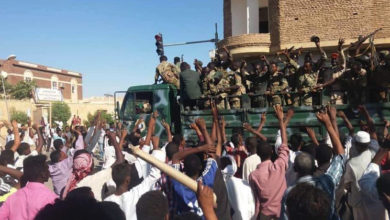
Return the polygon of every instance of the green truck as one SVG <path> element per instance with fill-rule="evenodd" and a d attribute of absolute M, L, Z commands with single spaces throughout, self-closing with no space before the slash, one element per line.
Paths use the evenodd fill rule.
<path fill-rule="evenodd" d="M 121 106 L 116 101 L 116 117 L 131 130 L 137 119 L 143 118 L 146 122 L 152 111 L 158 111 L 161 118 L 170 124 L 173 133 L 179 133 L 183 135 L 189 145 L 196 144 L 198 141 L 196 134 L 189 126 L 198 117 L 204 117 L 207 127 L 211 129 L 212 119 L 212 115 L 210 110 L 185 110 L 179 103 L 178 91 L 174 86 L 167 84 L 158 84 L 154 85 L 130 86 L 127 91 L 115 92 L 115 99 L 118 93 L 126 93 Z M 261 108 L 251 108 L 249 96 L 244 95 L 241 97 L 242 103 L 242 108 L 235 110 L 219 110 L 219 115 L 224 117 L 226 124 L 226 133 L 229 139 L 230 135 L 235 132 L 242 132 L 245 138 L 251 134 L 243 130 L 243 123 L 248 122 L 256 129 L 260 122 L 261 113 L 267 112 L 267 120 L 262 132 L 269 140 L 274 140 L 278 129 L 278 121 L 274 115 L 272 106 Z M 315 113 L 322 105 L 310 107 L 304 106 L 294 107 L 295 114 L 290 123 L 287 130 L 288 134 L 301 133 L 306 140 L 308 137 L 305 132 L 305 126 L 313 128 L 318 136 L 317 138 L 322 139 L 326 134 L 326 130 L 317 120 Z M 378 128 L 383 126 L 383 120 L 390 117 L 390 102 L 384 103 L 368 103 L 366 106 L 375 123 Z M 336 108 L 344 111 L 356 129 L 359 129 L 360 125 L 365 119 L 358 111 L 354 110 L 348 104 L 344 105 L 337 105 Z M 160 120 L 156 125 L 155 134 L 159 136 L 161 140 L 166 140 L 166 134 Z M 348 132 L 342 120 L 339 117 L 338 122 L 340 132 L 344 133 Z M 329 100 L 325 92 L 319 95 L 322 103 L 326 104 Z"/>

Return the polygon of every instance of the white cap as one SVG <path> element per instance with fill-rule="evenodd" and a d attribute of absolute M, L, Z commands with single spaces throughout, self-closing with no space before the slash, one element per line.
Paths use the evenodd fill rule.
<path fill-rule="evenodd" d="M 354 136 L 354 140 L 359 143 L 370 143 L 370 137 L 369 133 L 368 133 L 364 131 L 358 131 L 356 135 Z"/>

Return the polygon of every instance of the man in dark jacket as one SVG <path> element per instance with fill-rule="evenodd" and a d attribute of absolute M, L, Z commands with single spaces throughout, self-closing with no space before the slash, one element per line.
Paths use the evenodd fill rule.
<path fill-rule="evenodd" d="M 188 63 L 184 62 L 183 62 L 180 67 L 181 68 L 180 79 L 180 83 L 181 101 L 184 106 L 184 107 L 188 107 L 192 108 L 197 105 L 196 99 L 200 98 L 202 94 L 200 84 L 201 86 L 200 74 L 190 69 L 190 65 Z"/>

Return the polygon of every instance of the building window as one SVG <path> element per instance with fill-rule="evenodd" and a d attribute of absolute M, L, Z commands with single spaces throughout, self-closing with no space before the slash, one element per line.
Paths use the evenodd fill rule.
<path fill-rule="evenodd" d="M 269 26 L 268 11 L 268 7 L 262 7 L 264 8 L 259 8 L 259 33 L 269 33 Z"/>
<path fill-rule="evenodd" d="M 52 84 L 52 89 L 58 89 L 58 83 L 55 81 L 53 81 Z"/>
<path fill-rule="evenodd" d="M 31 82 L 33 79 L 33 74 L 30 70 L 26 70 L 24 73 L 24 81 L 27 82 Z"/>
<path fill-rule="evenodd" d="M 52 76 L 51 79 L 51 89 L 57 89 L 58 91 L 59 87 L 58 78 L 56 76 Z"/>
<path fill-rule="evenodd" d="M 75 85 L 72 85 L 71 88 L 71 93 L 74 94 L 75 92 Z"/>

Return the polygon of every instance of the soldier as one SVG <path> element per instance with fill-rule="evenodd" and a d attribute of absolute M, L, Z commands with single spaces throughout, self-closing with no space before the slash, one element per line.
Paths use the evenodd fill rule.
<path fill-rule="evenodd" d="M 250 95 L 255 95 L 252 99 L 252 107 L 256 108 L 257 107 L 266 107 L 266 100 L 265 96 L 267 92 L 269 78 L 270 75 L 268 70 L 268 66 L 264 64 L 263 65 L 259 64 L 258 63 L 255 67 L 255 71 L 251 74 L 243 77 L 243 82 L 245 85 L 246 81 L 250 81 L 252 86 L 251 85 Z"/>
<path fill-rule="evenodd" d="M 345 84 L 347 91 L 348 100 L 352 106 L 356 106 L 365 103 L 366 99 L 367 77 L 367 70 L 363 68 L 361 63 L 357 61 L 353 61 L 351 65 L 351 69 L 345 72 L 342 78 Z"/>
<path fill-rule="evenodd" d="M 180 67 L 181 65 L 181 61 L 180 57 L 174 57 L 174 64 L 176 67 L 178 73 L 182 72 L 181 71 Z"/>
<path fill-rule="evenodd" d="M 200 74 L 190 69 L 190 65 L 188 63 L 184 62 L 181 64 L 181 68 L 182 72 L 180 74 L 180 84 L 181 100 L 185 108 L 188 107 L 192 110 L 197 104 L 197 100 L 201 97 L 200 78 Z"/>
<path fill-rule="evenodd" d="M 232 65 L 233 59 L 228 49 L 224 45 L 221 52 L 216 53 L 216 56 L 214 62 L 216 71 L 222 72 L 224 77 L 228 76 L 227 75 L 227 69 Z"/>
<path fill-rule="evenodd" d="M 271 101 L 272 105 L 280 104 L 281 106 L 283 103 L 283 94 L 279 94 L 285 92 L 285 91 L 288 87 L 288 83 L 286 79 L 283 75 L 278 69 L 278 67 L 274 61 L 270 65 L 270 76 L 269 80 L 268 89 L 269 95 L 271 95 Z"/>
<path fill-rule="evenodd" d="M 156 85 L 160 76 L 162 77 L 163 83 L 173 84 L 178 90 L 180 88 L 179 81 L 179 74 L 178 74 L 176 66 L 168 62 L 166 56 L 161 56 L 160 59 L 160 63 L 157 67 L 156 70 L 155 79 L 155 83 Z"/>
<path fill-rule="evenodd" d="M 295 93 L 297 92 L 297 88 L 296 88 L 299 76 L 298 72 L 299 66 L 297 62 L 298 62 L 298 57 L 301 52 L 299 48 L 298 52 L 296 54 L 292 54 L 291 52 L 293 48 L 290 48 L 288 51 L 287 49 L 280 53 L 282 54 L 286 57 L 286 61 L 284 62 L 285 66 L 284 73 L 289 86 L 293 94 L 289 94 L 291 93 L 286 94 L 287 105 L 291 105 L 298 106 L 299 104 L 299 99 L 298 95 L 294 94 Z"/>
<path fill-rule="evenodd" d="M 319 73 L 325 62 L 327 58 L 326 54 L 320 45 L 320 38 L 314 35 L 311 39 L 312 43 L 313 41 L 321 55 L 321 59 L 314 61 L 310 52 L 305 55 L 305 59 L 303 67 L 300 67 L 298 71 L 299 77 L 298 75 L 297 89 L 301 96 L 301 101 L 303 105 L 307 106 L 311 106 L 313 103 L 313 93 L 317 92 L 316 86 L 318 81 Z"/>
<path fill-rule="evenodd" d="M 202 68 L 203 64 L 202 61 L 200 61 L 196 59 L 194 61 L 194 67 L 196 71 L 200 74 L 202 73 L 202 72 L 203 66 Z"/>
<path fill-rule="evenodd" d="M 302 94 L 301 99 L 303 105 L 307 106 L 311 106 L 312 104 L 312 100 L 313 94 L 311 93 L 316 92 L 315 86 L 316 88 L 318 77 L 319 71 L 313 71 L 312 66 L 312 62 L 308 61 L 305 61 L 303 68 L 304 72 L 299 76 L 298 80 L 298 84 L 297 88 L 299 93 Z"/>
<path fill-rule="evenodd" d="M 210 90 L 210 96 L 212 96 L 215 98 L 215 102 L 218 109 L 230 109 L 229 104 L 229 102 L 225 102 L 226 99 L 228 95 L 227 92 L 230 88 L 229 82 L 223 77 L 223 73 L 218 71 L 214 74 L 213 81 L 209 84 Z"/>
<path fill-rule="evenodd" d="M 212 62 L 210 62 L 206 67 L 202 69 L 201 80 L 202 98 L 206 98 L 210 96 L 211 95 L 210 90 L 210 85 L 213 81 L 214 76 L 216 71 L 215 70 L 215 64 Z M 204 100 L 203 103 L 203 108 L 207 109 L 208 108 L 210 107 L 210 103 L 209 100 Z"/>
<path fill-rule="evenodd" d="M 234 62 L 230 68 L 232 71 L 228 72 L 227 79 L 229 83 L 230 87 L 229 95 L 234 96 L 241 96 L 241 95 L 246 93 L 245 87 L 243 86 L 242 82 L 241 73 L 245 74 L 243 69 L 242 67 L 240 72 L 240 66 L 241 66 L 239 62 Z M 233 109 L 237 109 L 241 108 L 241 102 L 240 97 L 233 97 L 229 99 L 230 107 Z"/>
<path fill-rule="evenodd" d="M 384 52 L 380 51 L 382 52 L 382 57 L 380 57 L 380 61 L 379 65 L 377 65 L 372 75 L 372 81 L 375 87 L 373 87 L 378 89 L 377 96 L 377 100 L 382 101 L 380 102 L 385 102 L 388 95 L 388 91 L 390 87 L 390 55 L 389 51 Z"/>
<path fill-rule="evenodd" d="M 343 104 L 344 93 L 342 90 L 342 86 L 340 81 L 340 77 L 342 77 L 345 72 L 346 66 L 346 61 L 344 51 L 342 47 L 344 43 L 344 39 L 339 39 L 338 48 L 338 53 L 333 53 L 331 57 L 331 67 L 326 69 L 324 75 L 324 82 L 323 84 L 319 84 L 313 89 L 321 89 L 325 87 L 330 86 L 330 93 L 331 101 L 330 99 L 331 104 L 335 104 L 338 105 Z"/>

